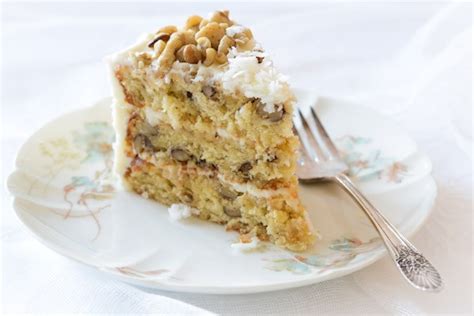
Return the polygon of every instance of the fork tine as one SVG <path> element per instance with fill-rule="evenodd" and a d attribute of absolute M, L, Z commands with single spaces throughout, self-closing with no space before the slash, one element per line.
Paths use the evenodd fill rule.
<path fill-rule="evenodd" d="M 318 161 L 318 157 L 313 147 L 310 143 L 309 138 L 306 132 L 306 130 L 304 126 L 305 122 L 304 117 L 301 112 L 300 109 L 296 109 L 297 114 L 295 114 L 293 119 L 294 127 L 296 130 L 300 140 L 303 146 L 304 152 L 308 155 L 310 159 L 314 161 Z"/>
<path fill-rule="evenodd" d="M 315 124 L 307 124 L 309 125 L 314 137 L 316 138 L 319 145 L 321 147 L 325 150 L 327 155 L 334 159 L 340 158 L 339 153 L 336 147 L 327 132 L 322 123 L 319 119 L 313 107 L 311 105 L 310 108 L 311 116 L 310 114 L 311 120 Z"/>

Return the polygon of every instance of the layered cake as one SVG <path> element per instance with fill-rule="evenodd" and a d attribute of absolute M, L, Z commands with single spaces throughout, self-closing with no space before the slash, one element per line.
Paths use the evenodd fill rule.
<path fill-rule="evenodd" d="M 113 86 L 113 115 L 116 132 L 115 155 L 115 169 L 125 189 L 170 206 L 176 204 L 188 207 L 193 215 L 202 219 L 225 225 L 228 230 L 238 231 L 243 242 L 256 237 L 294 251 L 302 251 L 312 244 L 314 238 L 306 212 L 298 197 L 298 183 L 295 175 L 298 141 L 292 130 L 292 113 L 295 99 L 284 77 L 274 67 L 269 57 L 253 37 L 251 30 L 230 19 L 228 11 L 216 11 L 206 19 L 199 16 L 189 16 L 183 27 L 167 26 L 145 36 L 135 45 L 108 58 Z"/>

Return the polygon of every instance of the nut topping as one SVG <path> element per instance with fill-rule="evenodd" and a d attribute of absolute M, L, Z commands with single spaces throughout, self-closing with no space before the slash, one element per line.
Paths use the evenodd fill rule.
<path fill-rule="evenodd" d="M 166 33 L 170 35 L 178 31 L 176 26 L 172 25 L 167 25 L 169 26 L 165 26 L 160 29 L 159 30 L 157 33 Z"/>
<path fill-rule="evenodd" d="M 248 28 L 240 26 L 231 26 L 230 28 L 225 31 L 235 40 L 236 46 L 240 49 L 247 50 L 252 48 L 254 45 L 253 36 L 252 32 Z"/>
<path fill-rule="evenodd" d="M 180 48 L 176 53 L 176 59 L 180 62 L 185 62 L 184 57 L 184 46 Z"/>
<path fill-rule="evenodd" d="M 194 45 L 193 44 L 189 44 L 185 46 L 184 47 L 183 56 L 185 61 L 191 64 L 197 64 L 201 59 L 201 53 L 199 49 Z"/>
<path fill-rule="evenodd" d="M 198 37 L 196 41 L 198 46 L 204 53 L 207 49 L 211 47 L 211 43 L 209 39 L 206 37 L 200 37 L 199 39 Z"/>
<path fill-rule="evenodd" d="M 193 64 L 201 63 L 206 66 L 210 66 L 213 64 L 224 64 L 228 62 L 227 55 L 232 47 L 236 46 L 241 50 L 251 50 L 254 46 L 253 34 L 248 28 L 235 24 L 229 17 L 229 11 L 215 11 L 208 20 L 196 15 L 190 16 L 186 21 L 184 28 L 178 30 L 176 26 L 169 25 L 162 28 L 158 31 L 156 36 L 147 45 L 155 50 L 154 58 L 158 58 L 157 66 L 158 64 L 157 78 L 163 78 L 176 60 Z M 258 62 L 262 63 L 263 57 L 257 57 Z"/>
<path fill-rule="evenodd" d="M 229 48 L 233 46 L 235 43 L 235 41 L 231 38 L 228 36 L 226 35 L 220 40 L 217 52 L 222 54 L 227 55 L 228 51 L 229 53 Z"/>
<path fill-rule="evenodd" d="M 160 67 L 160 72 L 157 74 L 160 76 L 164 76 L 166 72 L 170 69 L 172 65 L 175 60 L 175 52 L 183 46 L 185 42 L 185 37 L 183 32 L 177 32 L 172 34 L 163 51 L 158 60 Z"/>
<path fill-rule="evenodd" d="M 191 15 L 187 20 L 185 25 L 185 29 L 190 29 L 199 26 L 199 25 L 203 19 L 203 18 L 197 15 Z"/>
<path fill-rule="evenodd" d="M 209 23 L 209 20 L 205 19 L 202 19 L 200 23 L 199 24 L 199 29 L 201 29 Z"/>
<path fill-rule="evenodd" d="M 156 42 L 160 41 L 161 40 L 165 42 L 167 42 L 170 38 L 170 34 L 166 33 L 158 33 L 156 37 L 151 41 L 148 43 L 148 47 L 152 48 Z"/>
<path fill-rule="evenodd" d="M 181 32 L 183 35 L 184 41 L 183 45 L 190 44 L 196 44 L 195 33 L 193 30 L 189 30 Z"/>
<path fill-rule="evenodd" d="M 221 39 L 225 34 L 225 29 L 221 27 L 218 23 L 214 22 L 210 22 L 201 29 L 196 33 L 195 38 L 197 39 L 201 37 L 207 37 L 210 41 L 213 48 L 216 49 L 218 48 L 219 42 Z"/>
<path fill-rule="evenodd" d="M 223 53 L 219 53 L 219 51 L 216 55 L 215 60 L 218 64 L 223 64 L 227 62 L 227 56 Z"/>
<path fill-rule="evenodd" d="M 209 66 L 214 62 L 216 55 L 217 54 L 215 49 L 213 48 L 207 48 L 205 51 L 206 56 L 204 62 L 203 62 L 205 66 Z"/>
<path fill-rule="evenodd" d="M 156 56 L 159 56 L 161 54 L 165 47 L 166 46 L 166 42 L 162 40 L 158 40 L 154 45 L 153 47 L 155 52 Z"/>
<path fill-rule="evenodd" d="M 231 25 L 231 22 L 229 18 L 229 11 L 227 10 L 223 10 L 225 11 L 215 11 L 211 16 L 210 20 L 211 22 L 224 23 Z"/>
<path fill-rule="evenodd" d="M 227 55 L 232 47 L 236 47 L 241 51 L 254 49 L 255 43 L 252 32 L 247 28 L 240 25 L 235 25 L 233 21 L 229 18 L 229 11 L 215 11 L 208 20 L 196 15 L 192 15 L 187 19 L 184 27 L 180 30 L 175 26 L 170 25 L 164 27 L 159 30 L 153 40 L 148 43 L 148 47 L 153 48 L 155 53 L 152 58 L 158 58 L 157 62 L 158 70 L 156 74 L 157 78 L 163 78 L 170 69 L 176 60 L 192 64 L 197 64 L 201 61 L 204 66 L 210 66 L 214 64 L 224 64 L 228 62 Z M 257 57 L 258 63 L 262 63 L 264 57 Z"/>

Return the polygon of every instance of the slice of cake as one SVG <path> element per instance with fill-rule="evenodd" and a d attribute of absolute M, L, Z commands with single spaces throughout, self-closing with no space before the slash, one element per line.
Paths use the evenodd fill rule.
<path fill-rule="evenodd" d="M 298 183 L 295 175 L 298 141 L 292 130 L 292 117 L 294 97 L 284 77 L 275 70 L 269 57 L 254 39 L 251 30 L 231 20 L 228 11 L 216 11 L 207 20 L 197 16 L 188 17 L 184 27 L 166 26 L 151 34 L 147 35 L 134 46 L 109 58 L 114 97 L 113 112 L 116 133 L 115 154 L 115 169 L 126 189 L 168 205 L 183 204 L 192 208 L 192 214 L 202 219 L 226 225 L 226 229 L 239 231 L 243 242 L 255 237 L 295 251 L 302 251 L 312 244 L 314 238 L 306 212 L 298 198 Z"/>

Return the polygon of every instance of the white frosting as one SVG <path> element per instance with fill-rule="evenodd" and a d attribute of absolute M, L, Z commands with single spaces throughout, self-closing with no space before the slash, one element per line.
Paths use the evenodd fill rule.
<path fill-rule="evenodd" d="M 283 194 L 288 191 L 285 189 L 269 190 L 265 190 L 259 189 L 254 185 L 250 183 L 238 183 L 227 181 L 222 174 L 218 174 L 218 178 L 221 182 L 225 183 L 233 188 L 235 191 L 243 193 L 248 193 L 256 197 L 267 198 L 269 198 L 276 195 Z"/>
<path fill-rule="evenodd" d="M 113 124 L 115 131 L 115 141 L 113 145 L 114 151 L 114 171 L 118 176 L 121 181 L 125 172 L 131 162 L 130 158 L 126 156 L 124 147 L 127 128 L 130 115 L 133 108 L 125 99 L 125 96 L 121 85 L 115 75 L 115 67 L 118 65 L 125 65 L 130 64 L 129 54 L 135 52 L 143 51 L 146 47 L 146 44 L 150 39 L 152 35 L 148 34 L 143 34 L 135 44 L 120 52 L 110 55 L 105 58 L 105 61 L 108 67 L 110 83 L 111 83 L 113 100 L 112 107 L 112 112 Z M 131 190 L 123 180 L 121 183 L 126 190 Z"/>
<path fill-rule="evenodd" d="M 112 107 L 112 112 L 113 124 L 115 132 L 115 140 L 113 145 L 114 153 L 114 171 L 118 176 L 120 180 L 121 180 L 127 168 L 131 164 L 131 159 L 125 155 L 125 140 L 127 131 L 127 127 L 132 106 L 125 101 L 125 97 L 120 84 L 114 74 L 113 63 L 109 63 L 110 79 L 112 89 L 113 98 Z M 129 189 L 125 182 L 121 181 L 121 184 L 125 189 Z"/>
<path fill-rule="evenodd" d="M 211 65 L 213 66 L 203 67 L 199 67 L 196 75 L 194 79 L 193 78 L 193 82 L 205 82 L 211 84 L 212 84 L 216 81 L 220 80 L 220 78 L 222 74 L 225 69 L 225 66 L 221 65 Z"/>
<path fill-rule="evenodd" d="M 232 249 L 241 252 L 249 252 L 257 250 L 262 247 L 262 244 L 260 240 L 256 237 L 252 237 L 250 242 L 246 243 L 239 242 L 237 243 L 232 243 L 231 246 Z"/>
<path fill-rule="evenodd" d="M 176 60 L 172 65 L 171 69 L 167 73 L 163 79 L 163 84 L 169 84 L 173 76 L 182 78 L 186 81 L 192 81 L 191 73 L 196 73 L 200 69 L 206 67 L 200 67 L 200 64 L 196 64 L 182 63 Z M 158 59 L 155 59 L 152 63 L 153 71 L 158 71 L 159 67 Z M 156 83 L 161 84 L 161 81 Z"/>
<path fill-rule="evenodd" d="M 194 215 L 198 215 L 200 211 L 196 209 L 183 204 L 172 204 L 168 209 L 169 216 L 170 220 L 174 222 L 185 219 L 191 217 L 194 213 Z"/>

